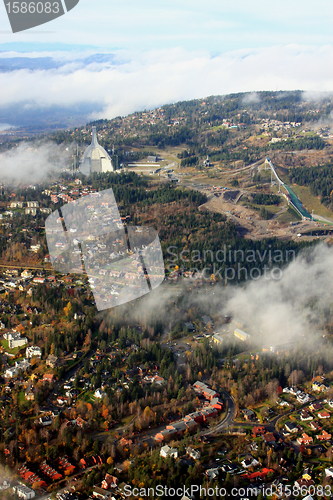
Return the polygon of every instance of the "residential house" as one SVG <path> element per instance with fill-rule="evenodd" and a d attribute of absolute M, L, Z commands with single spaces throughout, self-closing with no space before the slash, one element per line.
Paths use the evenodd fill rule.
<path fill-rule="evenodd" d="M 22 484 L 20 484 L 18 485 L 13 487 L 14 494 L 15 492 L 17 496 L 17 497 L 23 500 L 29 500 L 35 498 L 36 494 L 34 490 Z"/>
<path fill-rule="evenodd" d="M 266 430 L 264 426 L 254 426 L 252 430 L 252 435 L 256 437 L 260 435 L 261 435 L 265 434 Z"/>
<path fill-rule="evenodd" d="M 328 477 L 332 477 L 333 479 L 333 467 L 328 467 L 330 468 L 325 468 L 325 476 Z"/>
<path fill-rule="evenodd" d="M 29 279 L 33 277 L 33 275 L 30 270 L 25 270 L 21 273 L 21 277 L 25 279 Z"/>
<path fill-rule="evenodd" d="M 111 489 L 112 488 L 116 488 L 118 484 L 118 478 L 107 473 L 101 485 L 102 489 L 107 490 Z"/>
<path fill-rule="evenodd" d="M 314 402 L 309 405 L 309 409 L 312 411 L 320 411 L 323 407 L 321 403 L 317 402 Z"/>
<path fill-rule="evenodd" d="M 69 399 L 67 397 L 59 396 L 56 401 L 57 401 L 57 404 L 61 405 L 59 406 L 64 406 L 68 404 L 69 404 Z"/>
<path fill-rule="evenodd" d="M 218 398 L 213 398 L 210 403 L 212 407 L 218 409 L 218 410 L 222 410 L 223 408 L 223 402 Z"/>
<path fill-rule="evenodd" d="M 165 379 L 161 377 L 158 375 L 154 375 L 152 378 L 152 384 L 158 385 L 161 386 L 165 385 L 166 383 Z"/>
<path fill-rule="evenodd" d="M 52 424 L 52 418 L 48 416 L 44 416 L 39 418 L 39 424 L 43 426 L 44 427 L 48 426 Z"/>
<path fill-rule="evenodd" d="M 37 201 L 27 201 L 27 207 L 30 208 L 39 208 L 39 202 Z"/>
<path fill-rule="evenodd" d="M 96 398 L 101 399 L 105 397 L 106 395 L 106 393 L 99 388 L 95 391 L 94 396 Z"/>
<path fill-rule="evenodd" d="M 42 351 L 40 347 L 36 346 L 30 346 L 26 348 L 26 357 L 27 359 L 36 358 L 41 358 L 42 356 Z"/>
<path fill-rule="evenodd" d="M 314 421 L 313 420 L 310 424 L 311 429 L 316 431 L 320 431 L 322 428 L 319 424 L 318 422 Z"/>
<path fill-rule="evenodd" d="M 200 394 L 204 396 L 206 399 L 211 400 L 215 398 L 219 397 L 219 395 L 216 391 L 212 390 L 209 386 L 204 383 L 200 381 L 196 381 L 193 385 L 194 389 Z"/>
<path fill-rule="evenodd" d="M 288 421 L 285 425 L 285 429 L 290 433 L 297 433 L 298 431 L 298 426 L 292 422 Z"/>
<path fill-rule="evenodd" d="M 180 434 L 185 432 L 187 428 L 185 422 L 183 421 L 178 421 L 171 424 L 166 427 L 168 429 L 172 429 L 176 431 L 176 432 Z"/>
<path fill-rule="evenodd" d="M 43 376 L 43 382 L 53 383 L 55 380 L 55 376 L 54 374 L 46 373 Z"/>
<path fill-rule="evenodd" d="M 19 208 L 17 209 L 22 209 L 24 203 L 20 201 L 12 201 L 9 206 L 9 208 L 14 209 Z"/>
<path fill-rule="evenodd" d="M 255 467 L 259 465 L 260 465 L 259 461 L 252 456 L 251 455 L 247 457 L 241 462 L 242 467 L 245 469 L 247 469 L 251 467 Z"/>
<path fill-rule="evenodd" d="M 16 366 L 8 368 L 7 368 L 4 373 L 4 377 L 7 378 L 13 378 L 17 376 L 19 372 Z"/>
<path fill-rule="evenodd" d="M 21 337 L 21 334 L 18 332 L 12 332 L 7 334 L 8 346 L 11 349 L 18 348 L 16 347 L 21 347 L 27 344 L 28 343 L 28 339 L 25 337 Z"/>
<path fill-rule="evenodd" d="M 30 365 L 29 366 L 29 362 L 25 359 L 23 359 L 23 360 L 19 362 L 15 362 L 15 364 L 14 366 L 7 369 L 6 368 L 5 375 L 4 373 L 5 378 L 13 378 L 20 374 L 22 372 L 28 369 Z"/>
<path fill-rule="evenodd" d="M 58 358 L 55 356 L 51 354 L 50 354 L 46 360 L 46 365 L 51 368 L 55 368 L 58 364 Z"/>
<path fill-rule="evenodd" d="M 38 276 L 32 279 L 33 283 L 40 284 L 44 284 L 46 281 L 46 279 L 42 277 L 38 277 Z"/>
<path fill-rule="evenodd" d="M 262 436 L 265 442 L 268 444 L 276 442 L 276 439 L 273 433 L 269 432 L 266 433 Z"/>
<path fill-rule="evenodd" d="M 328 390 L 328 386 L 322 382 L 320 381 L 314 381 L 312 384 L 312 389 L 316 392 L 323 392 Z"/>
<path fill-rule="evenodd" d="M 201 455 L 199 450 L 196 450 L 190 447 L 187 447 L 186 449 L 186 453 L 194 460 L 199 460 Z"/>
<path fill-rule="evenodd" d="M 174 438 L 176 435 L 177 434 L 175 430 L 173 429 L 166 429 L 156 434 L 154 438 L 157 442 L 163 442 L 163 441 L 167 442 Z"/>
<path fill-rule="evenodd" d="M 296 488 L 300 490 L 303 488 L 303 491 L 310 488 L 310 486 L 312 486 L 314 485 L 314 481 L 311 479 L 307 479 L 303 477 L 302 478 L 296 481 L 295 482 L 294 484 Z"/>
<path fill-rule="evenodd" d="M 35 400 L 35 396 L 32 385 L 29 385 L 25 391 L 25 397 L 27 401 L 33 401 Z"/>
<path fill-rule="evenodd" d="M 25 208 L 25 215 L 29 215 L 36 216 L 37 214 L 37 209 L 35 208 Z"/>
<path fill-rule="evenodd" d="M 167 445 L 166 445 L 162 447 L 160 451 L 160 456 L 164 458 L 167 458 L 172 457 L 176 459 L 178 456 L 178 451 L 176 448 L 172 448 Z"/>
<path fill-rule="evenodd" d="M 317 435 L 317 438 L 321 441 L 327 441 L 331 439 L 332 435 L 324 430 L 322 430 L 321 434 Z"/>
<path fill-rule="evenodd" d="M 249 421 L 253 421 L 256 420 L 256 415 L 254 411 L 249 409 L 242 409 L 241 411 L 243 415 L 245 420 Z"/>
<path fill-rule="evenodd" d="M 205 475 L 207 476 L 209 480 L 213 480 L 217 478 L 219 474 L 219 468 L 210 468 L 205 471 Z"/>
<path fill-rule="evenodd" d="M 313 416 L 308 411 L 304 410 L 302 410 L 300 414 L 300 419 L 303 421 L 309 421 L 313 420 Z"/>
<path fill-rule="evenodd" d="M 96 485 L 93 489 L 93 494 L 92 492 L 93 497 L 98 499 L 99 500 L 110 500 L 111 498 L 111 493 L 106 490 L 101 488 L 97 486 Z"/>
<path fill-rule="evenodd" d="M 322 419 L 325 419 L 330 418 L 331 415 L 330 414 L 328 411 L 323 410 L 319 412 L 318 413 L 318 417 Z"/>
<path fill-rule="evenodd" d="M 300 445 L 308 445 L 312 443 L 313 442 L 313 438 L 312 437 L 307 435 L 306 433 L 302 433 L 301 437 L 298 438 L 297 441 Z"/>
<path fill-rule="evenodd" d="M 297 394 L 296 398 L 298 402 L 302 404 L 306 403 L 310 401 L 310 395 L 305 393 L 301 391 Z"/>

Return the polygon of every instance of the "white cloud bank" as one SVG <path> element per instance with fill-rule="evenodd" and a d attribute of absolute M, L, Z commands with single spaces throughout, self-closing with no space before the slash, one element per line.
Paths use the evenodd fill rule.
<path fill-rule="evenodd" d="M 32 143 L 26 142 L 22 142 L 16 147 L 0 154 L 0 182 L 19 184 L 32 184 L 41 182 L 46 180 L 49 175 L 58 173 L 69 166 L 70 162 L 70 148 L 57 145 L 51 142 L 36 142 Z"/>
<path fill-rule="evenodd" d="M 68 62 L 61 68 L 48 70 L 23 70 L 0 73 L 0 106 L 13 104 L 36 107 L 55 105 L 70 106 L 82 103 L 102 104 L 104 110 L 93 118 L 110 118 L 146 108 L 152 108 L 166 103 L 218 94 L 266 90 L 287 90 L 302 89 L 308 91 L 333 91 L 333 46 L 307 47 L 296 45 L 280 45 L 254 50 L 242 50 L 213 56 L 206 52 L 191 52 L 181 49 L 151 51 L 138 54 L 119 54 L 126 62 L 112 65 L 95 63 L 86 67 Z"/>

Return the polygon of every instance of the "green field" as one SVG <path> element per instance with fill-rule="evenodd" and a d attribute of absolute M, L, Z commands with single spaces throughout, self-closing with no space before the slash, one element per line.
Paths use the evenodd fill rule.
<path fill-rule="evenodd" d="M 19 347 L 13 349 L 9 349 L 8 344 L 8 340 L 2 339 L 1 341 L 0 339 L 0 343 L 7 353 L 8 352 L 10 354 L 17 355 L 21 348 Z"/>
<path fill-rule="evenodd" d="M 283 213 L 279 216 L 278 215 L 277 220 L 283 223 L 287 223 L 300 221 L 301 219 L 299 215 L 293 209 L 289 207 L 287 211 Z"/>
<path fill-rule="evenodd" d="M 320 202 L 320 198 L 312 194 L 309 187 L 307 186 L 292 185 L 292 188 L 300 199 L 309 212 L 313 212 L 323 217 L 333 218 L 333 212 L 326 207 Z"/>

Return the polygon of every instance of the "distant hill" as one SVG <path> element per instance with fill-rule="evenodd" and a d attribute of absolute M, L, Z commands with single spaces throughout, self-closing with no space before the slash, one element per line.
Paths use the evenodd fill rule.
<path fill-rule="evenodd" d="M 184 164 L 193 165 L 200 164 L 208 154 L 212 162 L 224 162 L 225 166 L 236 161 L 247 163 L 254 162 L 266 155 L 278 152 L 288 152 L 306 150 L 326 150 L 329 143 L 331 116 L 333 109 L 333 101 L 330 95 L 322 95 L 320 101 L 306 100 L 301 90 L 289 92 L 266 92 L 233 94 L 225 96 L 212 96 L 201 99 L 180 102 L 110 120 L 100 120 L 70 132 L 58 132 L 53 137 L 59 142 L 70 142 L 74 140 L 80 144 L 85 144 L 90 141 L 89 129 L 96 124 L 103 147 L 109 150 L 115 145 L 122 162 L 133 161 L 131 151 L 149 147 L 165 148 L 174 147 L 183 147 L 182 157 Z"/>

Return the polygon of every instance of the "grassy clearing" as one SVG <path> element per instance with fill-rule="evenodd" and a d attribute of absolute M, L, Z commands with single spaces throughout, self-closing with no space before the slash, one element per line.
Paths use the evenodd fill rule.
<path fill-rule="evenodd" d="M 287 211 L 283 213 L 279 216 L 277 218 L 278 221 L 284 223 L 296 222 L 301 220 L 299 216 L 296 213 L 296 212 L 289 207 Z"/>
<path fill-rule="evenodd" d="M 3 338 L 0 342 L 0 344 L 4 349 L 4 350 L 10 354 L 12 354 L 16 356 L 22 347 L 18 347 L 13 349 L 9 349 L 8 342 L 8 340 L 4 339 Z"/>
<path fill-rule="evenodd" d="M 323 217 L 333 218 L 333 212 L 326 207 L 320 202 L 320 198 L 312 194 L 309 187 L 306 186 L 292 185 L 292 188 L 310 213 L 312 210 L 317 214 Z"/>

